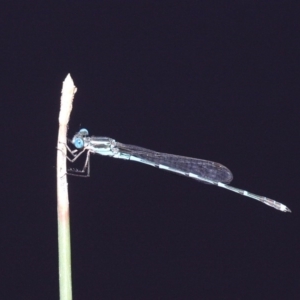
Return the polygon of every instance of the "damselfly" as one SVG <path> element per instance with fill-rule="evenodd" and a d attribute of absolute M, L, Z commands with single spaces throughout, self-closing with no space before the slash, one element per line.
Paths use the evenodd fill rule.
<path fill-rule="evenodd" d="M 73 151 L 68 148 L 73 157 L 67 159 L 72 162 L 78 159 L 82 154 L 86 152 L 86 158 L 83 170 L 71 169 L 71 175 L 87 177 L 90 176 L 90 154 L 95 153 L 106 156 L 127 160 L 131 160 L 169 171 L 192 178 L 201 182 L 221 187 L 231 191 L 256 200 L 283 212 L 292 212 L 289 208 L 283 204 L 269 198 L 251 193 L 228 185 L 232 181 L 233 177 L 231 172 L 227 167 L 215 162 L 199 159 L 163 153 L 158 152 L 132 145 L 125 144 L 117 142 L 113 139 L 106 137 L 89 136 L 87 129 L 82 129 L 75 134 L 71 142 L 77 148 Z"/>

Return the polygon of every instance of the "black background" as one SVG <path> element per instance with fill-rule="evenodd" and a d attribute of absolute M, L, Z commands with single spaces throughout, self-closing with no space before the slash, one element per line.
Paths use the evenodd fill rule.
<path fill-rule="evenodd" d="M 58 266 L 55 165 L 60 95 L 63 80 L 69 72 L 78 88 L 70 121 L 69 138 L 81 127 L 88 128 L 91 135 L 108 136 L 118 141 L 165 152 L 217 161 L 230 168 L 234 175 L 232 185 L 282 202 L 292 210 L 292 214 L 282 212 L 240 195 L 140 164 L 93 155 L 91 163 L 91 179 L 69 177 L 71 224 L 73 290 L 74 299 L 298 299 L 300 290 L 299 228 L 299 84 L 300 74 L 299 7 L 282 1 L 228 1 L 181 4 L 175 1 L 99 1 L 99 5 L 62 1 L 50 7 L 30 4 L 1 7 L 1 95 L 2 169 L 0 213 L 1 246 L 0 299 L 58 299 Z"/>

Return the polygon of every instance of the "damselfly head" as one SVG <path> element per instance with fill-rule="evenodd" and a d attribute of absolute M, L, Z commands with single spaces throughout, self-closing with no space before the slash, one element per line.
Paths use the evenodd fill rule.
<path fill-rule="evenodd" d="M 83 128 L 80 131 L 75 134 L 72 140 L 72 144 L 78 149 L 82 149 L 84 146 L 84 137 L 88 136 L 89 134 L 87 129 Z"/>

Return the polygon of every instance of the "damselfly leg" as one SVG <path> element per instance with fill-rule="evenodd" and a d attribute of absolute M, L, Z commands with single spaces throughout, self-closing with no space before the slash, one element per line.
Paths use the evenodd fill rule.
<path fill-rule="evenodd" d="M 73 157 L 73 158 L 68 157 L 68 155 L 66 155 L 67 160 L 71 162 L 71 163 L 75 162 L 85 151 L 87 153 L 83 169 L 81 170 L 73 168 L 68 169 L 68 173 L 66 174 L 79 177 L 90 177 L 90 150 L 89 150 L 85 148 L 81 151 L 79 153 L 78 149 L 73 150 L 72 151 L 66 143 L 65 146 L 67 150 Z"/>

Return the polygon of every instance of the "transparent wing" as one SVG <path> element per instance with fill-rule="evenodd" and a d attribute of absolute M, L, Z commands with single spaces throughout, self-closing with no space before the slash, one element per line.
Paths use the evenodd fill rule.
<path fill-rule="evenodd" d="M 132 156 L 139 158 L 146 162 L 149 162 L 159 167 L 159 165 L 169 167 L 171 172 L 173 168 L 174 169 L 186 173 L 185 175 L 189 177 L 188 173 L 192 173 L 200 177 L 217 182 L 221 182 L 227 184 L 231 182 L 233 178 L 233 176 L 230 170 L 221 164 L 215 162 L 199 159 L 193 158 L 170 154 L 162 153 L 154 151 L 144 148 L 132 145 L 125 144 L 121 143 L 117 143 L 117 147 L 119 148 L 120 152 L 127 153 Z M 200 181 L 202 179 L 195 179 Z"/>

